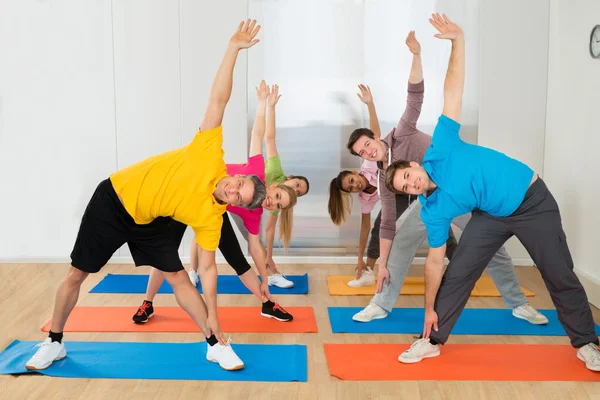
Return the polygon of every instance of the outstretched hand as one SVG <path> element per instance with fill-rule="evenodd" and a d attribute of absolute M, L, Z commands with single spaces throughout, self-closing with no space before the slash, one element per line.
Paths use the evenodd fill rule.
<path fill-rule="evenodd" d="M 361 93 L 357 94 L 359 98 L 363 103 L 368 104 L 373 103 L 373 99 L 372 94 L 370 89 L 368 85 L 359 84 L 358 87 Z"/>
<path fill-rule="evenodd" d="M 267 98 L 269 94 L 269 87 L 263 79 L 258 87 L 256 87 L 256 91 L 258 100 L 264 102 L 266 102 Z"/>
<path fill-rule="evenodd" d="M 415 35 L 415 31 L 410 31 L 406 39 L 406 44 L 411 52 L 415 55 L 419 55 L 421 51 L 421 47 L 419 42 L 416 38 Z"/>
<path fill-rule="evenodd" d="M 239 49 L 244 49 L 249 48 L 253 46 L 260 41 L 258 39 L 254 39 L 260 30 L 262 26 L 256 24 L 256 20 L 251 20 L 249 19 L 245 22 L 241 22 L 236 33 L 232 36 L 229 43 Z"/>
<path fill-rule="evenodd" d="M 453 23 L 447 18 L 445 14 L 440 15 L 439 13 L 435 13 L 437 14 L 432 14 L 432 18 L 429 19 L 429 22 L 441 33 L 433 35 L 436 38 L 454 40 L 463 36 L 463 33 L 460 27 Z"/>
<path fill-rule="evenodd" d="M 270 106 L 275 106 L 281 96 L 281 95 L 278 94 L 278 85 L 274 84 L 271 88 L 267 99 L 269 107 Z"/>

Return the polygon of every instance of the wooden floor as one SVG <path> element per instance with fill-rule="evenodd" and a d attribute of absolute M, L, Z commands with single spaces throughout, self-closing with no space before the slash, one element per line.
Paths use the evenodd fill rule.
<path fill-rule="evenodd" d="M 63 379 L 34 375 L 18 376 L 0 376 L 0 399 L 111 399 L 197 399 L 283 399 L 287 400 L 302 399 L 461 399 L 561 399 L 600 399 L 600 383 L 580 382 L 401 381 L 379 382 L 346 382 L 330 376 L 322 343 L 412 343 L 414 339 L 409 335 L 384 335 L 332 334 L 327 315 L 327 306 L 365 306 L 369 300 L 369 296 L 328 297 L 326 276 L 330 274 L 352 274 L 352 265 L 291 265 L 279 267 L 288 274 L 302 274 L 309 271 L 310 295 L 286 295 L 277 297 L 283 306 L 313 306 L 319 329 L 318 334 L 232 334 L 234 343 L 269 343 L 304 344 L 308 346 L 308 383 L 273 383 L 251 382 L 129 380 L 95 379 Z M 50 317 L 56 288 L 66 273 L 68 266 L 53 264 L 0 264 L 0 348 L 4 349 L 12 340 L 41 340 L 46 336 L 39 329 Z M 144 270 L 127 265 L 110 265 L 84 283 L 78 305 L 131 306 L 133 315 L 144 295 L 114 295 L 88 294 L 89 290 L 107 273 L 148 273 Z M 140 341 L 189 342 L 201 340 L 198 334 L 179 333 L 67 333 L 64 341 Z M 569 344 L 567 337 L 470 336 L 456 335 L 451 337 L 449 343 L 536 343 Z M 552 304 L 537 270 L 531 267 L 518 267 L 517 271 L 522 285 L 536 292 L 537 296 L 529 299 L 536 308 L 552 308 Z M 256 299 L 249 295 L 219 295 L 219 305 L 256 305 Z M 502 308 L 501 298 L 471 298 L 467 306 Z M 397 306 L 423 307 L 423 296 L 400 296 Z M 158 295 L 154 303 L 158 306 L 177 305 L 173 295 Z M 413 267 L 409 275 L 422 275 L 422 267 Z M 220 273 L 228 274 L 233 273 L 227 266 L 219 266 Z M 600 321 L 600 312 L 593 307 L 595 321 Z"/>

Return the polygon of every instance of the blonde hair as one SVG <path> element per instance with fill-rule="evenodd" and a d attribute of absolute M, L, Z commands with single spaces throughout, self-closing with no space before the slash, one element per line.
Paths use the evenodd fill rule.
<path fill-rule="evenodd" d="M 291 240 L 293 225 L 293 208 L 297 202 L 297 195 L 294 189 L 288 186 L 280 184 L 276 187 L 284 191 L 289 195 L 290 201 L 288 206 L 280 210 L 279 233 L 279 238 L 283 243 L 284 250 L 289 247 Z"/>
<path fill-rule="evenodd" d="M 328 211 L 333 223 L 338 226 L 345 221 L 347 217 L 351 214 L 352 206 L 352 198 L 351 194 L 343 189 L 342 185 L 342 181 L 345 176 L 352 173 L 351 171 L 345 170 L 339 173 L 337 177 L 332 180 L 329 186 L 329 194 Z"/>

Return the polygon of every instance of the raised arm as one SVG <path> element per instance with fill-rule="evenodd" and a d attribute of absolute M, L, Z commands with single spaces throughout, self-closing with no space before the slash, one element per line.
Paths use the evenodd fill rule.
<path fill-rule="evenodd" d="M 370 89 L 367 85 L 359 84 L 358 86 L 361 93 L 357 94 L 360 100 L 368 106 L 370 129 L 376 137 L 381 137 L 381 132 L 372 94 Z"/>
<path fill-rule="evenodd" d="M 394 132 L 394 137 L 396 138 L 413 134 L 417 132 L 417 124 L 421 111 L 424 95 L 423 71 L 421 57 L 421 48 L 420 44 L 416 38 L 414 31 L 410 31 L 406 39 L 406 44 L 408 48 L 413 55 L 411 69 L 408 82 L 407 95 L 407 101 L 405 110 Z"/>
<path fill-rule="evenodd" d="M 252 130 L 250 146 L 249 157 L 252 157 L 262 153 L 262 143 L 265 132 L 265 125 L 267 97 L 269 93 L 269 89 L 264 80 L 263 80 L 256 89 L 258 101 L 255 120 Z"/>
<path fill-rule="evenodd" d="M 211 91 L 208 105 L 200 128 L 201 132 L 221 126 L 225 109 L 231 95 L 233 78 L 233 72 L 239 50 L 249 48 L 258 43 L 259 39 L 254 39 L 260 29 L 260 25 L 256 25 L 256 20 L 249 19 L 245 22 L 241 22 L 236 33 L 231 38 L 222 62 L 217 72 Z"/>
<path fill-rule="evenodd" d="M 450 21 L 445 15 L 433 14 L 430 23 L 441 33 L 434 35 L 436 38 L 452 40 L 452 49 L 444 85 L 444 100 L 443 115 L 459 123 L 462 109 L 462 98 L 464 89 L 465 67 L 465 49 L 464 36 L 462 30 L 455 24 Z"/>
<path fill-rule="evenodd" d="M 281 96 L 278 93 L 278 85 L 273 85 L 271 88 L 270 93 L 267 99 L 268 108 L 267 123 L 265 138 L 266 144 L 267 158 L 274 157 L 278 155 L 276 145 L 276 137 L 275 133 L 276 129 L 275 108 L 278 101 Z"/>

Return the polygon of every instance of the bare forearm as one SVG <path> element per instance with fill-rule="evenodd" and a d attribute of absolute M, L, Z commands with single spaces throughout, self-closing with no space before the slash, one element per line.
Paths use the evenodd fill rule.
<path fill-rule="evenodd" d="M 444 272 L 444 264 L 442 259 L 441 263 L 439 260 L 434 260 L 429 257 L 427 257 L 425 264 L 425 310 L 434 310 L 435 301 L 437 294 Z"/>
<path fill-rule="evenodd" d="M 423 73 L 422 62 L 420 54 L 415 54 L 417 55 L 413 55 L 412 64 L 410 73 L 409 78 L 409 82 L 415 84 L 420 83 L 423 79 Z"/>
<path fill-rule="evenodd" d="M 444 85 L 444 107 L 443 114 L 459 123 L 462 107 L 462 98 L 464 87 L 465 63 L 465 48 L 464 39 L 462 36 L 452 41 L 452 50 Z"/>
<path fill-rule="evenodd" d="M 225 55 L 214 80 L 210 95 L 210 102 L 228 103 L 231 94 L 233 79 L 233 72 L 237 57 L 240 49 L 232 45 L 229 45 L 226 51 Z"/>
<path fill-rule="evenodd" d="M 372 103 L 368 103 L 367 107 L 368 107 L 369 116 L 370 130 L 376 135 L 374 136 L 380 137 L 381 135 L 381 131 L 378 118 L 374 104 L 374 102 L 370 102 Z"/>
<path fill-rule="evenodd" d="M 267 271 L 265 262 L 266 256 L 266 252 L 263 245 L 260 242 L 256 236 L 256 240 L 251 239 L 250 248 L 250 254 L 258 270 L 260 275 L 263 282 L 266 282 L 268 279 Z"/>
<path fill-rule="evenodd" d="M 255 156 L 262 153 L 262 141 L 265 134 L 266 122 L 265 123 L 266 113 L 266 100 L 262 101 L 259 101 L 257 105 L 256 115 L 253 126 L 251 134 L 251 139 L 249 155 L 251 157 Z"/>
<path fill-rule="evenodd" d="M 266 234 L 267 250 L 266 248 L 268 258 L 271 258 L 272 256 L 273 247 L 275 235 L 275 230 L 277 218 L 276 216 L 270 215 L 267 223 L 266 230 Z"/>
<path fill-rule="evenodd" d="M 267 155 L 268 158 L 273 157 L 277 155 L 276 144 L 276 115 L 275 106 L 268 106 L 267 117 L 266 129 L 265 136 Z"/>
<path fill-rule="evenodd" d="M 208 311 L 209 316 L 217 316 L 217 278 L 218 276 L 216 263 L 211 265 L 201 265 L 198 272 L 199 272 L 201 285 Z"/>

